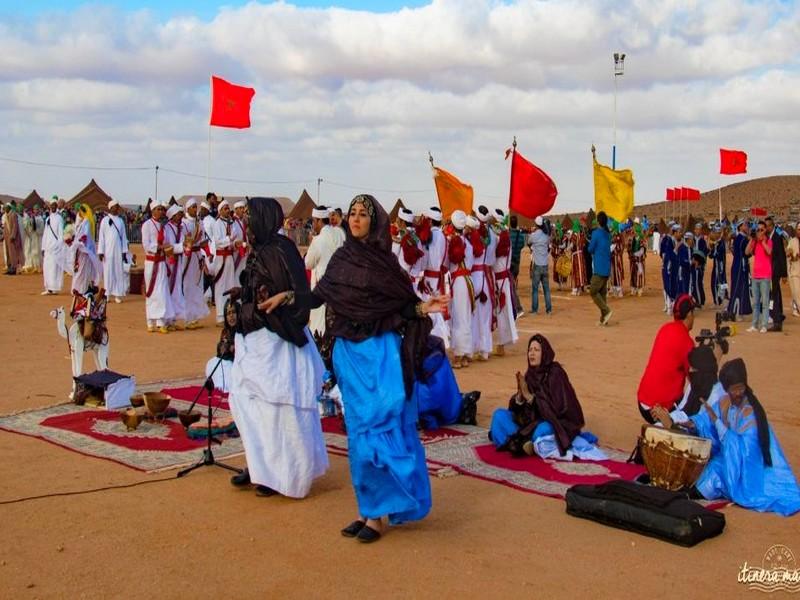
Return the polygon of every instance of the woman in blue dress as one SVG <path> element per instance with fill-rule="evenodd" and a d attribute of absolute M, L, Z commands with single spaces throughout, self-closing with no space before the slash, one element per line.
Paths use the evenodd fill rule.
<path fill-rule="evenodd" d="M 359 517 L 340 532 L 363 542 L 374 542 L 382 536 L 384 516 L 391 525 L 424 518 L 431 508 L 431 493 L 424 451 L 416 430 L 418 414 L 413 392 L 415 379 L 423 376 L 422 364 L 432 324 L 427 314 L 441 311 L 448 302 L 447 296 L 438 296 L 422 303 L 417 296 L 407 275 L 392 252 L 388 216 L 372 195 L 359 195 L 352 200 L 345 225 L 346 241 L 332 256 L 324 276 L 307 297 L 284 292 L 265 299 L 259 307 L 268 312 L 283 304 L 306 303 L 313 307 L 326 303 L 328 327 L 334 339 L 333 366 L 344 406 L 351 476 L 359 511 Z"/>
<path fill-rule="evenodd" d="M 745 250 L 749 242 L 748 236 L 744 232 L 746 221 L 739 221 L 737 234 L 732 243 L 731 292 L 730 301 L 728 307 L 728 312 L 736 316 L 736 320 L 741 320 L 741 316 L 753 314 L 750 295 L 751 286 L 750 277 L 750 266 Z"/>

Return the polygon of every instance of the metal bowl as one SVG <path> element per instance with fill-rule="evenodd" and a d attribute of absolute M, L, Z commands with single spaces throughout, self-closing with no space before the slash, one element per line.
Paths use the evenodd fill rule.
<path fill-rule="evenodd" d="M 160 392 L 145 392 L 143 395 L 145 407 L 151 416 L 159 416 L 164 414 L 170 403 L 171 397 Z"/>

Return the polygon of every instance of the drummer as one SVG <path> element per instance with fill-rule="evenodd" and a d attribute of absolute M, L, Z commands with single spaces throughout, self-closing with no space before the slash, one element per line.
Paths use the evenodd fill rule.
<path fill-rule="evenodd" d="M 672 412 L 678 409 L 684 394 L 684 388 L 689 370 L 689 354 L 695 347 L 690 332 L 693 327 L 695 303 L 689 294 L 683 294 L 677 298 L 673 306 L 673 321 L 665 324 L 659 329 L 637 392 L 638 407 L 641 414 L 648 423 L 654 424 L 664 412 L 656 410 L 654 415 L 653 408 L 661 406 L 668 412 Z"/>

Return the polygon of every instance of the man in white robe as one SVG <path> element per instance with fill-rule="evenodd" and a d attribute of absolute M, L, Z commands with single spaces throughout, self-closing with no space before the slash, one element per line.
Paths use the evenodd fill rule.
<path fill-rule="evenodd" d="M 426 253 L 424 258 L 423 273 L 424 278 L 422 298 L 425 302 L 432 297 L 447 294 L 449 274 L 447 267 L 447 241 L 441 228 L 442 216 L 441 210 L 437 207 L 432 207 L 423 212 L 423 216 L 429 219 L 431 223 L 431 237 L 425 249 Z M 441 312 L 428 314 L 433 323 L 432 334 L 443 339 L 446 348 L 450 348 L 450 334 L 448 323 Z"/>
<path fill-rule="evenodd" d="M 146 300 L 146 312 L 147 328 L 149 332 L 168 333 L 167 323 L 172 317 L 172 312 L 168 284 L 168 268 L 166 262 L 168 243 L 166 243 L 164 226 L 160 222 L 164 215 L 165 207 L 160 201 L 156 200 L 151 205 L 151 218 L 142 224 L 142 246 L 145 252 L 144 281 Z"/>
<path fill-rule="evenodd" d="M 185 233 L 183 229 L 183 208 L 178 204 L 174 204 L 167 209 L 167 216 L 168 220 L 165 226 L 165 243 L 172 249 L 167 259 L 167 264 L 169 268 L 168 285 L 172 315 L 167 321 L 167 328 L 172 331 L 185 329 L 185 305 L 183 288 L 181 281 L 184 268 L 184 241 Z"/>
<path fill-rule="evenodd" d="M 216 219 L 211 213 L 211 206 L 207 200 L 200 203 L 199 216 L 199 220 L 206 238 L 208 242 L 204 272 L 204 296 L 208 305 L 213 304 L 213 280 L 215 264 L 214 263 L 215 250 L 213 242 L 214 232 L 214 227 Z"/>
<path fill-rule="evenodd" d="M 246 200 L 239 200 L 234 204 L 233 213 L 233 227 L 234 237 L 242 242 L 234 256 L 235 272 L 235 278 L 237 287 L 240 281 L 240 276 L 245 266 L 248 247 L 246 228 Z"/>
<path fill-rule="evenodd" d="M 234 287 L 238 287 L 239 283 L 236 279 L 236 266 L 234 258 L 242 244 L 242 240 L 237 238 L 231 213 L 231 207 L 227 200 L 222 200 L 218 206 L 219 216 L 214 224 L 212 238 L 215 246 L 214 271 L 214 298 L 216 310 L 216 325 L 222 328 L 224 319 L 224 306 L 227 299 L 227 292 Z"/>
<path fill-rule="evenodd" d="M 496 329 L 497 341 L 496 354 L 500 356 L 504 355 L 506 345 L 513 344 L 518 340 L 518 336 L 515 319 L 513 312 L 513 277 L 511 271 L 511 244 L 508 230 L 503 222 L 506 214 L 500 209 L 495 209 L 493 215 L 495 222 L 493 228 L 497 241 L 495 248 L 495 261 L 493 267 L 493 273 L 497 300 L 496 305 L 496 317 L 497 325 Z"/>
<path fill-rule="evenodd" d="M 97 256 L 92 223 L 88 218 L 78 214 L 76 218 L 74 239 L 70 248 L 71 252 L 70 263 L 72 267 L 72 291 L 81 295 L 85 295 L 90 286 L 97 285 L 102 275 L 102 267 Z"/>
<path fill-rule="evenodd" d="M 486 207 L 480 206 L 477 212 L 478 218 L 468 217 L 467 225 L 471 230 L 479 232 L 483 240 L 484 248 L 480 256 L 475 256 L 471 274 L 475 293 L 475 309 L 473 313 L 473 351 L 477 359 L 483 361 L 488 360 L 493 348 L 492 335 L 495 302 L 493 274 L 492 270 L 495 260 L 496 235 L 487 227 L 490 216 Z"/>
<path fill-rule="evenodd" d="M 337 249 L 344 243 L 344 239 L 339 237 L 334 228 L 330 223 L 330 209 L 324 206 L 320 206 L 312 210 L 312 226 L 315 234 L 305 255 L 305 268 L 311 272 L 310 286 L 312 290 L 323 276 L 330 260 Z M 325 304 L 310 311 L 309 325 L 312 333 L 322 337 L 325 332 Z"/>
<path fill-rule="evenodd" d="M 23 219 L 23 229 L 25 234 L 24 247 L 25 261 L 24 272 L 35 273 L 41 273 L 41 249 L 42 231 L 44 227 L 44 221 L 39 214 L 38 206 L 27 212 Z"/>
<path fill-rule="evenodd" d="M 447 257 L 451 283 L 450 321 L 451 333 L 451 344 L 453 352 L 453 369 L 469 366 L 469 358 L 473 351 L 472 324 L 474 301 L 474 291 L 471 276 L 471 271 L 473 264 L 473 253 L 471 245 L 465 232 L 467 220 L 466 214 L 460 210 L 455 210 L 451 216 L 451 222 L 455 231 L 448 241 Z"/>
<path fill-rule="evenodd" d="M 109 212 L 100 223 L 97 246 L 98 250 L 98 256 L 103 265 L 103 280 L 106 293 L 109 298 L 113 296 L 116 303 L 122 302 L 122 298 L 127 294 L 128 279 L 125 265 L 130 262 L 129 249 L 126 228 L 124 219 L 120 216 L 121 208 L 117 200 L 112 199 L 108 205 Z"/>
<path fill-rule="evenodd" d="M 41 295 L 55 294 L 61 291 L 64 273 L 63 264 L 63 255 L 66 251 L 63 235 L 64 225 L 61 215 L 58 210 L 57 200 L 53 199 L 50 204 L 50 211 L 44 222 L 44 234 L 42 242 L 44 290 Z"/>
<path fill-rule="evenodd" d="M 398 212 L 398 217 L 403 223 L 405 227 L 405 231 L 400 240 L 397 250 L 397 255 L 399 264 L 408 275 L 417 294 L 421 296 L 419 289 L 419 284 L 422 278 L 425 264 L 425 251 L 415 231 L 415 217 L 414 212 L 402 206 Z"/>
<path fill-rule="evenodd" d="M 209 312 L 204 295 L 203 268 L 207 256 L 208 242 L 203 226 L 197 218 L 198 212 L 197 200 L 189 199 L 185 205 L 186 215 L 183 221 L 186 242 L 185 261 L 182 273 L 179 273 L 180 281 L 183 287 L 185 306 L 186 329 L 197 329 L 202 327 L 200 320 L 207 316 Z"/>

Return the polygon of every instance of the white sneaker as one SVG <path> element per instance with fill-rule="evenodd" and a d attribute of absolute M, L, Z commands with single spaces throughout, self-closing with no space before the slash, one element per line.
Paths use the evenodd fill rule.
<path fill-rule="evenodd" d="M 119 304 L 122 303 L 122 299 L 119 297 L 115 297 L 115 303 Z"/>
<path fill-rule="evenodd" d="M 796 310 L 795 309 L 792 313 L 793 316 L 796 317 L 800 317 L 800 312 L 799 312 Z"/>
<path fill-rule="evenodd" d="M 609 324 L 608 323 L 614 311 L 610 310 L 609 311 L 601 320 L 601 324 L 605 326 L 605 325 Z"/>
<path fill-rule="evenodd" d="M 762 327 L 759 331 L 761 333 L 767 333 L 767 331 L 768 331 L 766 327 Z"/>
<path fill-rule="evenodd" d="M 745 331 L 752 333 L 753 332 L 757 332 L 758 330 L 756 327 L 752 326 Z"/>
<path fill-rule="evenodd" d="M 47 290 L 44 291 L 40 293 L 41 296 L 45 296 L 50 295 L 50 292 Z"/>

